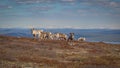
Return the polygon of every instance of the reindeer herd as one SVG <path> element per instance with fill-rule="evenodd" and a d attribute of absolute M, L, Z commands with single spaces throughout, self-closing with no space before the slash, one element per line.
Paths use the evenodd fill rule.
<path fill-rule="evenodd" d="M 53 40 L 63 40 L 70 41 L 75 40 L 74 37 L 74 33 L 70 33 L 69 38 L 66 34 L 60 33 L 58 33 L 46 32 L 42 30 L 37 30 L 33 28 L 32 27 L 31 32 L 35 40 L 37 38 L 41 40 L 48 40 L 46 39 Z M 78 37 L 78 41 L 85 41 L 85 38 L 84 37 L 80 37 L 79 39 Z"/>

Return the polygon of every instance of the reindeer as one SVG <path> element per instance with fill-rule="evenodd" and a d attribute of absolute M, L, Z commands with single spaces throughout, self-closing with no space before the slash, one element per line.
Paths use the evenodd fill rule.
<path fill-rule="evenodd" d="M 70 36 L 68 37 L 68 41 L 70 41 L 74 40 L 74 33 L 70 33 Z"/>
<path fill-rule="evenodd" d="M 50 39 L 50 35 L 53 33 L 49 32 L 42 32 L 41 35 L 41 39 L 45 39 L 43 40 L 47 39 Z"/>
<path fill-rule="evenodd" d="M 67 40 L 67 35 L 62 33 L 53 33 L 55 34 L 51 34 L 50 37 L 52 40 Z"/>
<path fill-rule="evenodd" d="M 59 40 L 67 40 L 67 35 L 62 33 L 58 33 L 59 35 Z"/>
<path fill-rule="evenodd" d="M 85 37 L 82 37 L 78 38 L 78 41 L 85 41 L 87 39 Z"/>
<path fill-rule="evenodd" d="M 34 39 L 38 37 L 39 39 L 41 35 L 41 33 L 44 31 L 42 30 L 35 30 L 33 27 L 31 30 L 32 36 L 33 34 Z"/>

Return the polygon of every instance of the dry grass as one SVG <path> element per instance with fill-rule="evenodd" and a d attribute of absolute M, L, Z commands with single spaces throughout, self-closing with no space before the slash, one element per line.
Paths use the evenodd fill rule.
<path fill-rule="evenodd" d="M 107 44 L 102 42 L 97 42 L 99 43 L 93 42 L 81 42 L 73 41 L 72 43 L 75 45 L 69 45 L 70 42 L 65 41 L 47 40 L 34 40 L 30 38 L 20 38 L 5 36 L 0 36 L 0 67 L 3 68 L 119 68 L 120 66 L 120 45 Z"/>

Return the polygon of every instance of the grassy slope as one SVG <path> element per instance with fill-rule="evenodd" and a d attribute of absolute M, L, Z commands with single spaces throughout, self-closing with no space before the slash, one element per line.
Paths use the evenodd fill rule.
<path fill-rule="evenodd" d="M 72 42 L 47 40 L 42 41 L 38 40 L 34 40 L 30 38 L 21 38 L 5 36 L 0 36 L 0 67 L 3 68 L 24 68 L 28 67 L 33 68 L 81 68 L 79 67 L 84 68 L 119 68 L 120 66 L 120 45 L 110 44 L 106 44 L 102 42 L 80 42 L 76 41 Z M 71 45 L 72 43 L 72 47 Z"/>

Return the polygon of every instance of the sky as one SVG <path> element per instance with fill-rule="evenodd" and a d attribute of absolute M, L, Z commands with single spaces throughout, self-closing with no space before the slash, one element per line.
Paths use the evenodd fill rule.
<path fill-rule="evenodd" d="M 120 29 L 120 0 L 0 0 L 0 28 L 37 28 L 67 28 L 84 29 Z"/>

